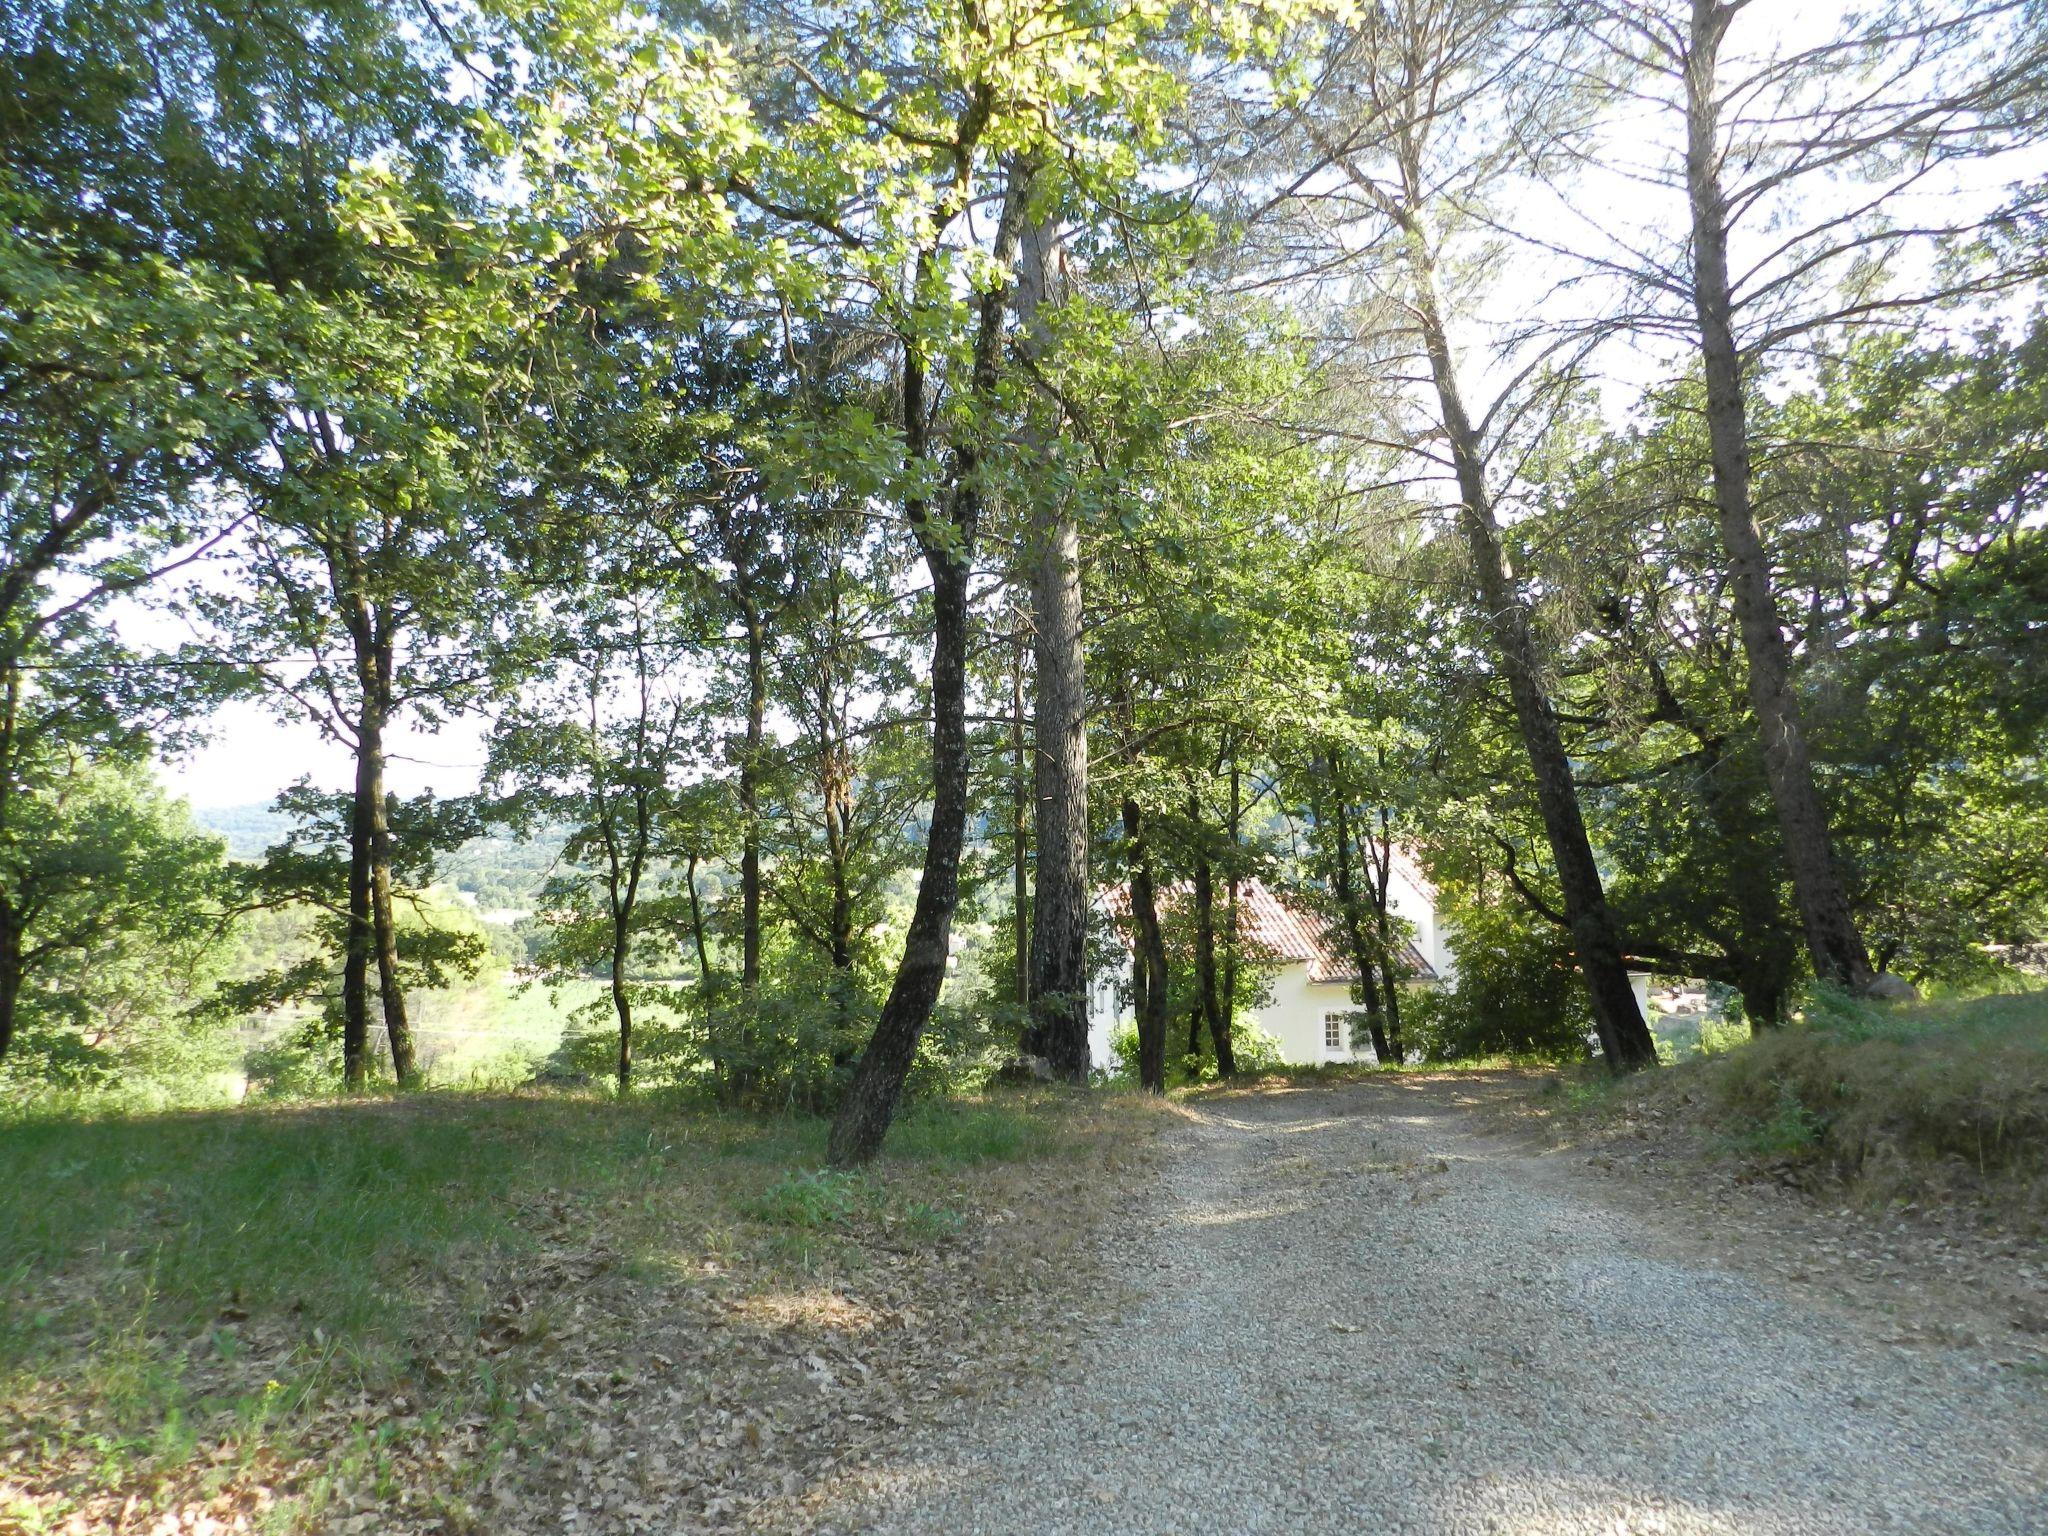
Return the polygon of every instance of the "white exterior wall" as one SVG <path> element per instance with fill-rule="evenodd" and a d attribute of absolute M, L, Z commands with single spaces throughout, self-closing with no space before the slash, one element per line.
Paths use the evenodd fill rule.
<path fill-rule="evenodd" d="M 1309 982 L 1306 963 L 1296 962 L 1282 966 L 1269 978 L 1269 998 L 1249 1014 L 1259 1028 L 1279 1041 L 1282 1059 L 1289 1064 L 1313 1064 L 1321 1061 L 1370 1059 L 1370 1047 L 1355 1055 L 1345 1048 L 1331 1053 L 1324 1048 L 1324 1015 L 1326 1011 L 1355 1011 L 1347 982 Z M 1092 1066 L 1103 1071 L 1116 1066 L 1110 1041 L 1118 1026 L 1130 1021 L 1130 1011 L 1117 1009 L 1117 983 L 1127 980 L 1127 964 L 1114 975 L 1096 977 L 1090 995 L 1090 1053 Z"/>

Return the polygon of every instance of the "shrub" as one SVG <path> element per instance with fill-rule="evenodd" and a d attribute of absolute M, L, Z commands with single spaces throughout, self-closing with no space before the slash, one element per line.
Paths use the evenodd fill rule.
<path fill-rule="evenodd" d="M 1459 965 L 1453 985 L 1421 993 L 1406 1002 L 1403 1021 L 1407 1044 L 1426 1060 L 1443 1061 L 1499 1056 L 1532 1057 L 1553 1060 L 1584 1057 L 1593 1023 L 1567 935 L 1530 915 L 1503 907 L 1465 909 L 1457 913 Z"/>
<path fill-rule="evenodd" d="M 1816 989 L 1794 1025 L 1770 1032 L 1708 1064 L 1713 1093 L 1746 1146 L 1769 1153 L 1817 1157 L 1853 1176 L 1881 1163 L 1949 1161 L 1982 1176 L 2039 1167 L 2048 1161 L 2048 994 L 1886 1007 Z"/>

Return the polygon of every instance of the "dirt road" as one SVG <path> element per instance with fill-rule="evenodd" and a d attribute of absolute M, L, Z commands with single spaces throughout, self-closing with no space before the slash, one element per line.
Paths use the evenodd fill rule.
<path fill-rule="evenodd" d="M 1208 1099 L 1180 1131 L 1151 1210 L 1116 1233 L 1112 1271 L 1133 1300 L 1075 1368 L 1023 1388 L 999 1391 L 920 1438 L 827 1515 L 835 1528 L 903 1533 L 1513 1533 L 1970 1533 L 2048 1533 L 2048 1375 L 1983 1350 L 1893 1342 L 1885 1316 L 1792 1298 L 1720 1261 L 1679 1216 L 1609 1199 L 1597 1173 L 1479 1130 L 1452 1083 L 1411 1079 Z"/>

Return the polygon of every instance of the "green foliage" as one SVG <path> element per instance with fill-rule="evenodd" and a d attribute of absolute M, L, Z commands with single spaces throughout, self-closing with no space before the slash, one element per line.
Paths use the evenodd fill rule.
<path fill-rule="evenodd" d="M 1408 994 L 1405 1013 L 1410 1044 L 1428 1060 L 1443 1061 L 1500 1056 L 1552 1060 L 1583 1058 L 1592 1029 L 1591 1014 L 1578 980 L 1569 941 L 1559 930 L 1515 906 L 1447 904 L 1447 920 L 1456 927 L 1459 965 L 1455 980 L 1450 986 Z"/>
<path fill-rule="evenodd" d="M 774 1182 L 758 1197 L 742 1206 L 746 1214 L 759 1222 L 809 1230 L 842 1225 L 852 1216 L 860 1198 L 862 1175 L 832 1170 L 793 1172 Z"/>
<path fill-rule="evenodd" d="M 118 1075 L 166 1078 L 223 1066 L 215 1030 L 191 1012 L 225 960 L 224 861 L 220 841 L 195 829 L 181 804 L 169 801 L 144 768 L 65 758 L 15 792 L 5 849 L 7 877 L 22 927 L 25 972 L 13 1050 L 0 1066 L 8 1085 L 104 1082 Z"/>

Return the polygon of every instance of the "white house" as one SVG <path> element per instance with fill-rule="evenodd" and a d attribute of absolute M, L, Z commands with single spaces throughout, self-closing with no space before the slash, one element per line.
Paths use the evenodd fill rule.
<path fill-rule="evenodd" d="M 1270 974 L 1265 1000 L 1251 1011 L 1257 1026 L 1278 1041 L 1283 1061 L 1296 1064 L 1373 1059 L 1369 1044 L 1353 1049 L 1350 1025 L 1358 1008 L 1350 994 L 1357 971 L 1322 919 L 1285 894 L 1254 880 L 1239 887 L 1239 930 L 1248 951 L 1260 955 Z M 1388 885 L 1389 911 L 1406 922 L 1411 936 L 1404 957 L 1407 985 L 1432 988 L 1455 978 L 1455 949 L 1437 911 L 1437 890 L 1411 857 L 1396 849 Z M 1092 978 L 1089 1009 L 1091 1062 L 1100 1069 L 1115 1066 L 1111 1037 L 1131 1014 L 1127 892 L 1119 886 L 1100 898 L 1125 944 L 1109 972 Z M 1177 886 L 1162 892 L 1162 910 L 1187 899 L 1187 889 Z M 1634 975 L 1637 1000 L 1647 1016 L 1647 976 Z"/>

